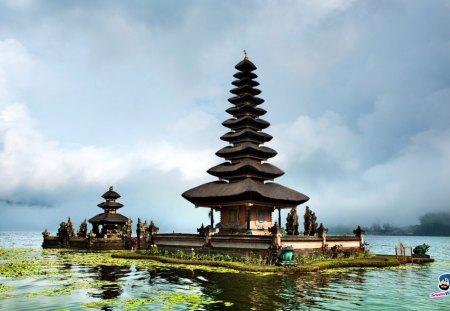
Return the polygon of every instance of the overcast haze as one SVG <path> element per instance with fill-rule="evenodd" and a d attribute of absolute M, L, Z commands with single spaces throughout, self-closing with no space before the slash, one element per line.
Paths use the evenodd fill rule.
<path fill-rule="evenodd" d="M 154 220 L 163 231 L 192 232 L 202 223 L 208 223 L 208 209 L 196 208 L 180 196 L 183 191 L 216 178 L 205 173 L 207 169 L 223 161 L 213 154 L 227 144 L 218 138 L 228 130 L 220 124 L 230 116 L 226 112 L 235 66 L 243 57 L 243 48 L 258 68 L 256 72 L 265 103 L 261 107 L 269 111 L 263 118 L 272 124 L 266 131 L 275 138 L 266 145 L 279 152 L 270 162 L 287 172 L 277 182 L 302 192 L 311 198 L 308 204 L 325 226 L 367 224 L 388 222 L 399 225 L 418 223 L 419 216 L 427 212 L 450 210 L 450 1 L 83 1 L 12 1 L 0 1 L 0 230 L 54 230 L 69 214 L 77 227 L 82 219 L 91 217 L 100 212 L 101 196 L 111 184 L 123 196 L 120 201 L 126 206 L 119 212 L 134 219 L 133 231 L 138 217 Z"/>

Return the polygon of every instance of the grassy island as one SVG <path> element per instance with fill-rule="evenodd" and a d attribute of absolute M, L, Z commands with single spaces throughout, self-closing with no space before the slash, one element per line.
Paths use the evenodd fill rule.
<path fill-rule="evenodd" d="M 131 259 L 146 259 L 167 264 L 204 266 L 231 269 L 239 271 L 256 272 L 289 273 L 299 273 L 341 268 L 382 268 L 399 266 L 403 262 L 393 255 L 376 255 L 365 253 L 357 253 L 348 257 L 329 258 L 323 255 L 316 255 L 296 256 L 295 265 L 283 266 L 270 265 L 266 264 L 263 258 L 247 256 L 235 258 L 225 255 L 218 254 L 212 255 L 204 255 L 192 253 L 184 253 L 180 251 L 176 253 L 155 253 L 151 251 L 141 251 L 143 252 L 127 253 L 122 252 L 120 253 L 112 254 L 112 258 Z M 415 263 L 422 263 L 434 261 L 431 259 L 419 261 Z M 410 256 L 406 261 L 411 262 Z"/>

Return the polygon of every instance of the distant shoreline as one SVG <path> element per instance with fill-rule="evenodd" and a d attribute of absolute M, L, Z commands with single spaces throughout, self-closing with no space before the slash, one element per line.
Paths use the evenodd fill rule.
<path fill-rule="evenodd" d="M 427 235 L 421 234 L 403 233 L 375 233 L 369 232 L 371 233 L 366 233 L 366 235 L 371 236 L 402 236 L 427 237 L 450 237 L 450 233 L 449 235 Z"/>

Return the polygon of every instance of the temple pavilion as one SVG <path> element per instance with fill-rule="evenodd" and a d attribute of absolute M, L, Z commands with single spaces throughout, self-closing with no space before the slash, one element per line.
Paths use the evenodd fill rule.
<path fill-rule="evenodd" d="M 213 226 L 213 211 L 220 211 L 219 234 L 247 234 L 262 235 L 269 234 L 268 229 L 273 226 L 272 213 L 278 209 L 278 226 L 281 222 L 281 216 L 280 209 L 295 207 L 309 200 L 306 195 L 274 182 L 274 179 L 284 174 L 282 170 L 266 161 L 276 155 L 276 151 L 263 145 L 271 140 L 272 136 L 262 131 L 269 127 L 269 123 L 261 118 L 267 111 L 259 107 L 265 101 L 261 98 L 256 96 L 262 92 L 256 88 L 259 84 L 256 80 L 257 76 L 254 72 L 257 68 L 248 58 L 246 53 L 244 59 L 234 67 L 239 71 L 233 75 L 237 79 L 231 83 L 236 87 L 230 91 L 234 96 L 227 100 L 233 105 L 225 111 L 233 117 L 221 123 L 230 130 L 220 138 L 230 144 L 216 152 L 217 157 L 225 158 L 225 162 L 211 168 L 206 172 L 218 178 L 218 180 L 200 185 L 185 192 L 181 195 L 197 207 L 204 207 L 211 208 L 211 222 Z"/>
<path fill-rule="evenodd" d="M 104 212 L 93 217 L 89 221 L 93 226 L 93 232 L 98 235 L 102 235 L 111 236 L 120 235 L 120 227 L 124 226 L 129 219 L 116 211 L 125 205 L 116 201 L 122 196 L 115 191 L 114 190 L 112 185 L 108 191 L 101 196 L 106 200 L 97 205 L 98 207 L 102 208 Z"/>

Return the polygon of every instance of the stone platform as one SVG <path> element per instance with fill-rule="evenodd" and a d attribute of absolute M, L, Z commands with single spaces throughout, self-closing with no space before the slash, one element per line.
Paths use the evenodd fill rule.
<path fill-rule="evenodd" d="M 158 234 L 153 236 L 152 240 L 158 249 L 164 251 L 174 251 L 178 250 L 214 253 L 220 253 L 233 256 L 260 255 L 265 256 L 273 247 L 274 237 L 270 235 L 213 235 L 209 237 L 203 237 L 193 234 Z M 343 252 L 358 252 L 364 250 L 364 243 L 363 239 L 355 236 L 329 236 L 325 238 L 305 236 L 286 236 L 281 238 L 281 246 L 292 246 L 295 252 L 301 254 L 313 253 L 325 251 L 332 251 L 333 246 Z"/>

